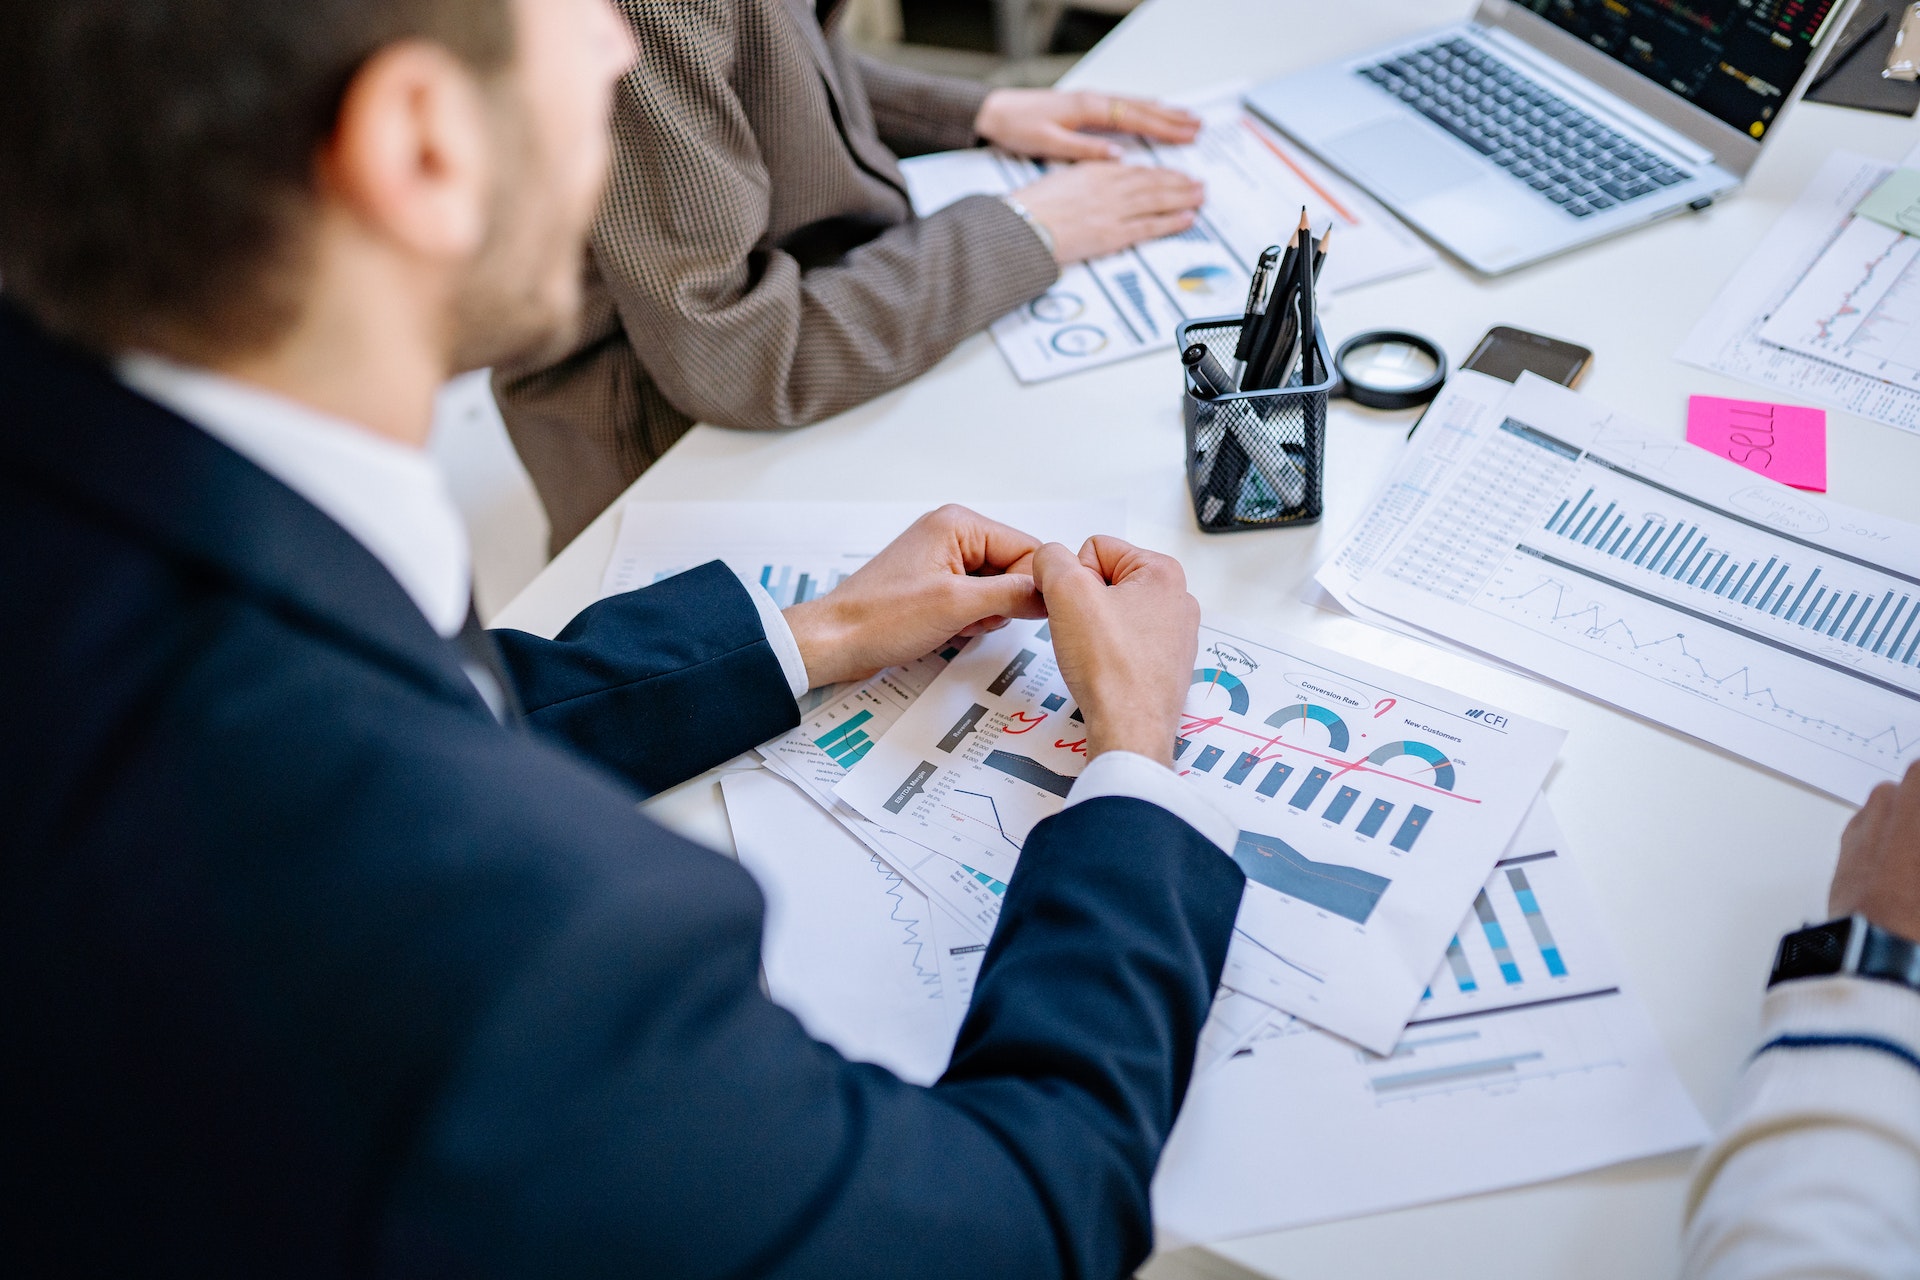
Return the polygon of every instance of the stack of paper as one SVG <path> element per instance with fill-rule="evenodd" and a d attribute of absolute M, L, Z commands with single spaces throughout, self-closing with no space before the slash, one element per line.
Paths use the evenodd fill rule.
<path fill-rule="evenodd" d="M 1713 743 L 1856 804 L 1920 755 L 1920 527 L 1846 507 L 1765 478 L 1677 439 L 1665 438 L 1573 392 L 1530 376 L 1516 387 L 1465 373 L 1449 384 L 1383 491 L 1317 578 L 1334 598 L 1362 616 L 1387 619 L 1483 652 Z"/>
<path fill-rule="evenodd" d="M 1177 771 L 1240 827 L 1234 856 L 1249 876 L 1221 991 L 1202 1037 L 1191 1100 L 1155 1189 L 1160 1227 L 1179 1239 L 1214 1239 L 1501 1187 L 1693 1145 L 1705 1133 L 1637 1003 L 1628 998 L 1539 792 L 1563 735 L 1476 699 L 1222 620 L 1206 622 L 1177 746 Z M 920 1082 L 935 1079 L 945 1063 L 1028 832 L 1060 809 L 1086 762 L 1083 719 L 1053 660 L 1049 626 L 1028 621 L 832 694 L 795 731 L 761 748 L 765 770 L 722 780 L 741 859 L 765 884 L 770 904 L 766 958 L 769 990 L 823 1040 Z M 687 547 L 651 556 L 635 535 L 628 570 L 695 554 Z M 734 562 L 787 563 L 780 555 L 738 547 Z"/>
<path fill-rule="evenodd" d="M 1812 183 L 1723 290 L 1678 353 L 1680 359 L 1797 397 L 1820 402 L 1892 425 L 1920 431 L 1920 238 L 1902 232 L 1899 207 L 1876 222 L 1872 205 L 1857 213 L 1889 180 L 1907 172 L 1868 157 L 1842 152 L 1830 156 Z M 1905 161 L 1907 170 L 1920 167 L 1920 150 Z"/>

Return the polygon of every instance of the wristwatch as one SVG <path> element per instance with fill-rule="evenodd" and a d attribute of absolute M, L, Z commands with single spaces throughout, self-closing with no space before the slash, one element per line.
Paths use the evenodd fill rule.
<path fill-rule="evenodd" d="M 1856 914 L 1787 934 L 1780 943 L 1768 988 L 1784 982 L 1824 976 L 1852 976 L 1890 982 L 1920 991 L 1920 945 L 1871 923 L 1864 915 Z"/>

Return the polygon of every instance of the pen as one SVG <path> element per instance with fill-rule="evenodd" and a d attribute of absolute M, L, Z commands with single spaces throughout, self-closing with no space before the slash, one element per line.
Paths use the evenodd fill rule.
<path fill-rule="evenodd" d="M 1183 352 L 1182 359 L 1197 395 L 1201 398 L 1212 399 L 1228 393 L 1231 388 L 1231 383 L 1226 374 L 1204 344 L 1194 343 Z"/>
<path fill-rule="evenodd" d="M 1274 277 L 1274 269 L 1282 250 L 1276 244 L 1268 248 L 1261 254 L 1253 274 L 1234 357 L 1238 361 L 1246 361 L 1251 351 L 1256 325 L 1266 306 L 1268 291 Z"/>
<path fill-rule="evenodd" d="M 1240 385 L 1243 391 L 1269 389 L 1275 385 L 1273 366 L 1277 363 L 1284 341 L 1297 274 L 1297 264 L 1310 245 L 1307 214 L 1303 206 L 1299 226 L 1281 261 L 1275 277 L 1268 303 L 1262 316 Z"/>
<path fill-rule="evenodd" d="M 1824 65 L 1820 73 L 1807 87 L 1806 94 L 1810 94 L 1822 88 L 1838 74 L 1849 60 L 1884 28 L 1888 20 L 1888 13 L 1884 11 L 1851 41 L 1834 52 Z"/>

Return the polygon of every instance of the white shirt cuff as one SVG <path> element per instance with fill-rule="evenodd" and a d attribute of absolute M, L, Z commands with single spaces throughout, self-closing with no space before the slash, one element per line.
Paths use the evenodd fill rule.
<path fill-rule="evenodd" d="M 1230 857 L 1238 841 L 1238 827 L 1199 792 L 1179 782 L 1172 770 L 1136 753 L 1114 751 L 1103 754 L 1090 761 L 1069 792 L 1065 802 L 1066 807 L 1097 798 L 1113 796 L 1137 799 L 1156 805 L 1191 826 Z"/>
<path fill-rule="evenodd" d="M 727 567 L 732 570 L 748 592 L 759 614 L 765 636 L 777 657 L 794 698 L 798 701 L 808 693 L 811 687 L 804 661 L 795 638 L 778 605 L 756 579 L 729 562 Z"/>

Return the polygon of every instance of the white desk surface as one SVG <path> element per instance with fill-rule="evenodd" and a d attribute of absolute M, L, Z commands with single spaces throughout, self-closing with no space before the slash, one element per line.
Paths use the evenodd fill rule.
<path fill-rule="evenodd" d="M 1304 606 L 1296 596 L 1398 453 L 1409 419 L 1335 405 L 1329 430 L 1325 520 L 1316 528 L 1216 536 L 1198 533 L 1183 484 L 1176 365 L 1168 352 L 1034 387 L 1020 387 L 983 334 L 910 386 L 817 427 L 774 435 L 696 428 L 633 486 L 629 496 L 667 500 L 1037 500 L 1083 494 L 1126 499 L 1132 539 L 1180 557 L 1201 604 L 1468 691 L 1571 731 L 1547 790 L 1631 972 L 1694 1099 L 1717 1122 L 1755 1032 L 1761 987 L 1778 934 L 1822 913 L 1846 806 L 1724 754 L 1574 694 Z M 1910 120 L 1804 104 L 1786 120 L 1746 188 L 1721 204 L 1497 280 L 1479 279 L 1449 260 L 1422 274 L 1331 298 L 1325 321 L 1334 341 L 1364 327 L 1405 327 L 1437 337 L 1457 363 L 1487 327 L 1505 322 L 1585 343 L 1598 353 L 1583 391 L 1680 438 L 1690 393 L 1764 397 L 1767 393 L 1676 362 L 1671 355 L 1716 293 L 1832 150 L 1844 148 L 1898 161 L 1920 138 Z M 1373 1277 L 1648 1277 L 1673 1274 L 1688 1158 L 1671 1157 L 1506 1193 L 1251 1239 L 1158 1259 L 1148 1270 L 1154 1277 L 1236 1275 L 1223 1261 L 1291 1280 Z M 1466 14 L 1466 0 L 1347 0 L 1326 8 L 1297 0 L 1150 0 L 1078 67 L 1069 83 L 1162 96 L 1309 65 Z M 1830 414 L 1830 494 L 1838 501 L 1912 518 L 1920 437 L 1837 412 Z M 550 635 L 593 599 L 618 526 L 616 503 L 493 621 Z M 719 847 L 732 847 L 716 785 L 703 779 L 651 803 L 656 816 Z"/>

